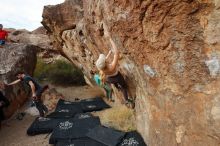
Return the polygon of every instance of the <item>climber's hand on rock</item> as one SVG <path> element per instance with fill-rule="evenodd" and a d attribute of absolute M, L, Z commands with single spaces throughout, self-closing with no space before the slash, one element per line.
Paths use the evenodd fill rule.
<path fill-rule="evenodd" d="M 3 85 L 4 88 L 9 87 L 7 86 L 11 86 L 9 84 L 4 82 Z"/>
<path fill-rule="evenodd" d="M 33 100 L 37 100 L 37 96 L 32 96 L 32 98 Z"/>
<path fill-rule="evenodd" d="M 0 102 L 0 107 L 1 107 L 5 104 L 3 102 Z"/>
<path fill-rule="evenodd" d="M 106 24 L 104 22 L 103 25 L 104 33 L 106 37 L 110 37 L 110 34 Z"/>
<path fill-rule="evenodd" d="M 33 95 L 32 93 L 32 98 L 33 100 L 37 100 L 37 97 L 35 93 Z"/>

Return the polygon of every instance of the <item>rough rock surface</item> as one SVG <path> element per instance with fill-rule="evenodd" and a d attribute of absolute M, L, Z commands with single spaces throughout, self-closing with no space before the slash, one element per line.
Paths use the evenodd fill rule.
<path fill-rule="evenodd" d="M 40 27 L 41 28 L 38 28 L 32 32 L 29 31 L 24 29 L 18 30 L 10 31 L 9 36 L 10 37 L 8 37 L 11 42 L 20 43 L 30 44 L 33 45 L 37 46 L 42 49 L 52 49 L 52 43 L 49 38 L 46 34 L 46 30 L 44 28 Z"/>
<path fill-rule="evenodd" d="M 56 107 L 57 103 L 58 103 L 59 99 L 64 99 L 64 96 L 61 94 L 57 92 L 55 88 L 51 88 L 53 89 L 50 89 L 46 91 L 42 94 L 42 99 L 44 103 L 48 109 L 49 111 L 53 111 Z"/>
<path fill-rule="evenodd" d="M 38 47 L 38 55 L 41 59 L 42 57 L 44 61 L 48 63 L 58 59 L 61 58 L 61 57 L 58 51 L 54 49 L 52 43 L 47 34 L 47 32 L 45 28 L 44 27 L 40 27 L 35 30 L 31 32 L 27 30 L 23 29 L 18 30 L 8 29 L 9 33 L 9 37 L 8 37 L 11 42 L 16 43 L 22 43 L 27 44 L 34 45 Z"/>
<path fill-rule="evenodd" d="M 67 0 L 63 3 L 55 6 L 45 6 L 43 14 L 43 19 L 42 23 L 49 33 L 55 47 L 66 57 L 72 62 L 82 68 L 85 74 L 90 77 L 90 70 L 94 68 L 94 64 L 100 52 L 107 54 L 110 48 L 109 42 L 104 36 L 105 31 L 102 24 L 106 24 L 115 42 L 121 53 L 120 68 L 121 72 L 127 77 L 127 81 L 133 94 L 136 98 L 136 107 L 135 105 L 137 125 L 139 131 L 150 146 L 171 146 L 182 145 L 195 146 L 199 145 L 216 146 L 220 144 L 220 82 L 219 78 L 220 70 L 220 1 L 194 0 L 121 0 Z"/>
<path fill-rule="evenodd" d="M 6 82 L 8 83 L 16 79 L 15 74 L 18 70 L 22 69 L 29 74 L 32 75 L 34 71 L 36 63 L 37 57 L 36 52 L 37 48 L 35 46 L 23 44 L 11 44 L 4 47 L 5 48 L 0 48 L 0 81 Z M 5 110 L 6 117 L 10 117 L 20 106 L 22 106 L 29 96 L 28 97 L 28 92 L 27 87 L 26 87 L 21 84 L 17 84 L 19 85 L 11 86 L 6 88 L 5 93 L 6 97 L 8 98 L 10 102 L 10 106 Z"/>

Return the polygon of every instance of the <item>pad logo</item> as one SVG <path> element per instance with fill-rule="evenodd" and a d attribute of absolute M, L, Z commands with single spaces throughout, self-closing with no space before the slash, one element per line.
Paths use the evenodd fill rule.
<path fill-rule="evenodd" d="M 87 107 L 91 109 L 91 108 L 95 108 L 97 106 L 93 105 L 88 105 Z"/>
<path fill-rule="evenodd" d="M 38 120 L 41 122 L 48 121 L 51 119 L 49 118 L 39 118 Z"/>
<path fill-rule="evenodd" d="M 94 101 L 94 99 L 87 99 L 84 101 Z"/>
<path fill-rule="evenodd" d="M 67 121 L 63 122 L 59 124 L 59 128 L 65 130 L 72 128 L 73 124 L 73 123 L 68 122 L 70 121 Z"/>
<path fill-rule="evenodd" d="M 70 111 L 67 109 L 63 109 L 58 112 L 66 112 L 66 113 Z"/>
<path fill-rule="evenodd" d="M 64 101 L 64 104 L 70 104 L 72 103 L 68 101 Z"/>
<path fill-rule="evenodd" d="M 80 114 L 79 119 L 83 119 L 91 117 L 88 115 L 81 115 Z"/>
<path fill-rule="evenodd" d="M 128 138 L 130 139 L 125 139 L 122 144 L 122 146 L 138 146 L 139 144 L 139 142 L 133 138 Z"/>

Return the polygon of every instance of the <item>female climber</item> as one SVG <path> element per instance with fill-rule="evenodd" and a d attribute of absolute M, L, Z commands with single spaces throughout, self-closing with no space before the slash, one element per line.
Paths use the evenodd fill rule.
<path fill-rule="evenodd" d="M 131 102 L 128 97 L 128 88 L 126 83 L 122 75 L 118 70 L 117 68 L 119 57 L 119 52 L 116 46 L 116 45 L 110 36 L 108 31 L 106 31 L 106 35 L 107 39 L 109 39 L 113 49 L 114 57 L 111 63 L 109 63 L 106 61 L 109 57 L 112 51 L 110 51 L 106 57 L 104 54 L 100 54 L 98 59 L 96 62 L 96 66 L 98 69 L 100 73 L 101 80 L 103 84 L 106 82 L 112 84 L 114 84 L 116 88 L 122 91 L 126 105 L 130 106 L 129 105 L 130 102 L 131 104 Z M 105 30 L 107 30 L 105 25 Z"/>

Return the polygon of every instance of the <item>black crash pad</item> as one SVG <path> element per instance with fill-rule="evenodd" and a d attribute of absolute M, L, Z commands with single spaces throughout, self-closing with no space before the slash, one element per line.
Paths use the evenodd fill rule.
<path fill-rule="evenodd" d="M 57 104 L 58 105 L 72 105 L 76 103 L 76 102 L 69 101 L 61 99 L 60 98 Z"/>
<path fill-rule="evenodd" d="M 55 129 L 53 131 L 49 141 L 50 144 L 55 144 L 57 141 L 62 140 L 68 140 L 80 138 L 86 137 L 86 135 L 88 132 L 88 131 L 101 124 L 100 121 L 101 120 L 97 117 L 90 117 L 90 118 L 75 120 L 77 119 L 69 119 L 65 121 L 59 123 Z"/>
<path fill-rule="evenodd" d="M 82 100 L 79 102 L 81 106 L 83 111 L 86 112 L 98 111 L 108 108 L 109 108 L 111 107 L 107 104 L 105 102 L 102 98 L 98 97 L 94 98 L 93 98 Z"/>
<path fill-rule="evenodd" d="M 76 114 L 80 113 L 84 113 L 83 112 L 80 106 L 76 106 L 78 107 L 74 107 L 68 108 L 68 106 L 65 110 L 65 108 L 58 110 L 56 110 L 56 111 L 52 113 L 47 116 L 49 118 L 73 118 Z"/>
<path fill-rule="evenodd" d="M 103 144 L 89 138 L 78 138 L 80 139 L 70 140 L 61 140 L 57 142 L 55 146 L 107 146 Z"/>
<path fill-rule="evenodd" d="M 38 134 L 42 134 L 51 133 L 55 127 L 56 127 L 58 123 L 62 121 L 64 119 L 58 119 L 44 118 L 42 119 L 36 118 L 27 130 L 27 134 L 30 136 L 36 135 Z"/>
<path fill-rule="evenodd" d="M 123 138 L 125 134 L 124 132 L 117 131 L 111 128 L 109 128 L 101 126 L 97 126 L 91 130 L 87 133 L 87 136 L 92 139 L 104 144 L 108 146 L 115 146 L 120 143 Z"/>
<path fill-rule="evenodd" d="M 136 131 L 134 131 L 130 132 L 126 133 L 126 134 L 122 141 L 118 146 L 147 146 L 144 141 L 140 134 Z"/>
<path fill-rule="evenodd" d="M 82 111 L 82 110 L 81 106 L 79 102 L 73 102 L 67 101 L 60 99 L 57 104 L 55 111 L 57 112 L 61 110 L 66 110 L 67 109 L 73 112 L 77 113 L 81 113 Z"/>

